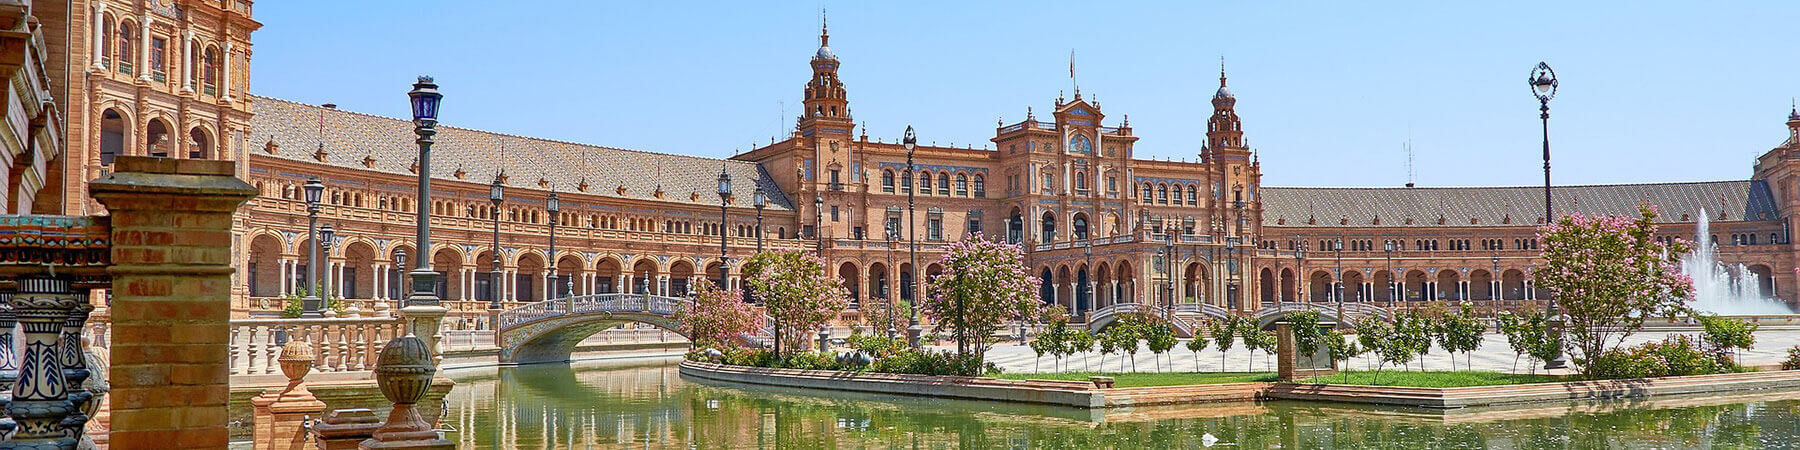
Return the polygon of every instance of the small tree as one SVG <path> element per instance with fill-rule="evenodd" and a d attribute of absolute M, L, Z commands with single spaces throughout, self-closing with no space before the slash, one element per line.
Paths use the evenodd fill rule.
<path fill-rule="evenodd" d="M 1526 346 L 1530 357 L 1540 362 L 1549 361 L 1562 355 L 1565 344 L 1561 333 L 1551 332 L 1549 319 L 1540 313 L 1527 316 L 1522 326 L 1526 330 L 1524 334 L 1528 340 Z M 1535 374 L 1536 364 L 1532 364 L 1531 373 Z"/>
<path fill-rule="evenodd" d="M 1543 263 L 1531 273 L 1538 285 L 1549 290 L 1556 298 L 1566 319 L 1564 326 L 1571 349 L 1578 351 L 1572 360 L 1586 374 L 1592 361 L 1640 329 L 1647 317 L 1672 317 L 1688 311 L 1683 300 L 1693 294 L 1692 278 L 1678 271 L 1680 258 L 1693 247 L 1685 240 L 1660 241 L 1655 237 L 1657 209 L 1643 203 L 1636 219 L 1608 216 L 1594 218 L 1571 213 L 1540 229 L 1538 236 L 1543 243 Z"/>
<path fill-rule="evenodd" d="M 1404 348 L 1394 350 L 1394 354 L 1402 354 L 1409 356 L 1403 361 L 1394 361 L 1398 364 L 1406 364 L 1417 358 L 1421 366 L 1421 370 L 1425 370 L 1423 357 L 1428 354 L 1433 337 L 1437 332 L 1437 326 L 1429 316 L 1413 311 L 1408 311 L 1395 316 L 1395 321 L 1391 330 L 1390 337 L 1394 344 Z"/>
<path fill-rule="evenodd" d="M 1100 362 L 1100 370 L 1105 372 L 1105 358 L 1110 354 L 1117 350 L 1115 337 L 1113 335 L 1113 330 L 1103 330 L 1095 336 L 1098 344 L 1101 355 Z M 1123 367 L 1122 361 L 1120 366 Z"/>
<path fill-rule="evenodd" d="M 1221 362 L 1220 371 L 1225 372 L 1226 353 L 1233 347 L 1233 340 L 1237 333 L 1238 325 L 1240 319 L 1234 316 L 1230 316 L 1208 323 L 1207 333 L 1212 337 L 1216 347 L 1221 351 Z"/>
<path fill-rule="evenodd" d="M 949 330 L 957 344 L 959 354 L 974 361 L 973 367 L 979 368 L 993 336 L 1009 321 L 1037 316 L 1041 303 L 1038 297 L 1039 278 L 1030 275 L 1023 263 L 1023 254 L 1020 246 L 987 240 L 979 233 L 972 233 L 960 241 L 950 244 L 939 261 L 945 268 L 945 272 L 929 281 L 930 294 L 922 304 L 922 310 L 932 318 L 937 331 Z"/>
<path fill-rule="evenodd" d="M 709 282 L 702 282 L 691 306 L 676 312 L 674 316 L 680 331 L 688 336 L 697 347 L 729 347 L 743 335 L 756 332 L 764 326 L 762 314 L 744 300 L 741 292 L 737 290 L 727 290 L 716 288 Z"/>
<path fill-rule="evenodd" d="M 1397 366 L 1413 359 L 1415 355 L 1413 343 L 1409 342 L 1393 327 L 1379 320 L 1370 319 L 1359 323 L 1356 327 L 1358 332 L 1358 340 L 1367 351 L 1374 352 L 1379 359 L 1374 376 L 1374 383 L 1379 385 L 1379 375 L 1384 365 L 1393 364 Z M 1397 321 L 1401 316 L 1396 316 Z"/>
<path fill-rule="evenodd" d="M 1348 339 L 1346 335 L 1336 329 L 1328 331 L 1323 339 L 1332 360 L 1343 363 L 1345 367 L 1340 371 L 1344 373 L 1345 381 L 1348 382 L 1348 366 L 1351 359 L 1364 351 L 1356 342 Z"/>
<path fill-rule="evenodd" d="M 1326 332 L 1320 329 L 1321 313 L 1315 310 L 1304 310 L 1287 315 L 1285 319 L 1289 324 L 1293 336 L 1295 348 L 1300 355 L 1315 355 L 1325 342 Z"/>
<path fill-rule="evenodd" d="M 1114 340 L 1114 347 L 1130 360 L 1132 372 L 1136 372 L 1135 359 L 1135 353 L 1140 349 L 1140 339 L 1138 327 L 1134 326 L 1129 323 L 1118 323 L 1110 329 L 1108 333 Z"/>
<path fill-rule="evenodd" d="M 1529 337 L 1525 335 L 1526 331 L 1521 318 L 1509 311 L 1502 311 L 1497 316 L 1495 321 L 1497 330 L 1506 336 L 1508 345 L 1515 355 L 1511 372 L 1516 373 L 1517 363 L 1521 356 L 1528 353 Z"/>
<path fill-rule="evenodd" d="M 1158 370 L 1160 371 L 1160 361 L 1163 354 L 1176 346 L 1178 342 L 1173 329 L 1169 324 L 1161 322 L 1148 323 L 1146 327 L 1146 346 L 1158 360 Z"/>
<path fill-rule="evenodd" d="M 781 351 L 784 329 L 797 331 L 787 338 L 788 342 L 804 347 L 807 331 L 815 330 L 847 308 L 846 293 L 836 278 L 827 274 L 823 260 L 814 255 L 796 251 L 770 251 L 757 254 L 747 261 L 747 265 L 753 264 L 758 268 L 750 278 L 751 285 L 770 316 L 776 321 L 777 352 Z"/>
<path fill-rule="evenodd" d="M 1734 364 L 1737 359 L 1737 350 L 1748 350 L 1754 345 L 1755 341 L 1754 333 L 1760 326 L 1740 319 L 1707 314 L 1698 317 L 1703 327 L 1702 341 L 1709 350 L 1721 356 L 1728 356 Z"/>
<path fill-rule="evenodd" d="M 1472 351 L 1478 348 L 1483 340 L 1483 334 L 1486 330 L 1486 326 L 1480 319 L 1476 318 L 1471 306 L 1465 303 L 1454 313 L 1445 315 L 1439 326 L 1438 343 L 1451 356 L 1452 370 L 1455 370 L 1454 361 L 1454 355 L 1459 352 L 1464 353 L 1470 360 L 1464 369 L 1472 369 Z"/>
<path fill-rule="evenodd" d="M 1185 344 L 1186 348 L 1193 352 L 1195 363 L 1196 361 L 1195 373 L 1199 372 L 1200 368 L 1199 369 L 1198 353 L 1208 346 L 1208 341 L 1206 337 L 1197 333 L 1194 337 Z"/>
<path fill-rule="evenodd" d="M 1270 364 L 1268 360 L 1271 355 L 1275 352 L 1278 344 L 1278 337 L 1274 332 L 1261 330 L 1254 330 L 1253 332 L 1243 336 L 1246 342 L 1246 348 L 1255 351 L 1262 351 L 1265 363 L 1265 370 L 1267 370 Z"/>
<path fill-rule="evenodd" d="M 1071 352 L 1077 352 L 1081 353 L 1083 357 L 1084 369 L 1091 369 L 1087 362 L 1086 354 L 1094 350 L 1096 338 L 1094 334 L 1086 330 L 1076 330 L 1070 334 L 1070 339 L 1068 339 L 1068 347 Z"/>

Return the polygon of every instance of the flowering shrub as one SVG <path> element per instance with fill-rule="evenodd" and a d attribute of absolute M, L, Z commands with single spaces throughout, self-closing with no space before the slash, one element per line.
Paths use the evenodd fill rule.
<path fill-rule="evenodd" d="M 1621 349 L 1611 349 L 1592 359 L 1588 368 L 1590 377 L 1604 379 L 1619 379 L 1695 375 L 1738 372 L 1745 371 L 1724 355 L 1704 350 L 1696 339 L 1684 335 L 1673 335 L 1660 342 L 1651 342 Z"/>
<path fill-rule="evenodd" d="M 750 283 L 756 295 L 776 322 L 777 351 L 785 344 L 792 348 L 806 348 L 807 336 L 847 307 L 846 292 L 837 279 L 827 274 L 823 260 L 816 256 L 798 251 L 772 251 L 755 254 L 745 265 L 757 268 L 750 278 Z"/>
<path fill-rule="evenodd" d="M 1800 345 L 1796 345 L 1788 350 L 1786 359 L 1782 361 L 1780 366 L 1782 370 L 1800 370 Z"/>
<path fill-rule="evenodd" d="M 986 240 L 980 233 L 973 233 L 960 241 L 950 244 L 939 261 L 945 268 L 944 272 L 929 281 L 930 294 L 921 305 L 922 309 L 933 321 L 936 331 L 949 331 L 957 344 L 958 353 L 974 356 L 977 368 L 994 335 L 1008 321 L 1038 317 L 1041 303 L 1037 297 L 1039 280 L 1029 274 L 1023 263 L 1023 253 L 1020 246 Z"/>
<path fill-rule="evenodd" d="M 1587 217 L 1577 214 L 1567 215 L 1540 229 L 1538 237 L 1544 242 L 1544 263 L 1531 273 L 1538 285 L 1551 291 L 1566 316 L 1565 326 L 1569 347 L 1577 352 L 1572 359 L 1585 374 L 1594 375 L 1590 367 L 1596 359 L 1640 329 L 1646 317 L 1671 317 L 1689 311 L 1683 301 L 1693 293 L 1692 279 L 1678 271 L 1679 259 L 1693 247 L 1685 240 L 1659 241 L 1654 237 L 1657 210 L 1648 204 L 1640 206 L 1640 216 L 1634 220 L 1621 217 Z"/>
<path fill-rule="evenodd" d="M 693 305 L 676 313 L 674 317 L 678 324 L 678 330 L 689 337 L 697 347 L 730 347 L 740 340 L 740 336 L 760 330 L 764 325 L 762 315 L 744 301 L 741 291 L 714 288 L 711 283 L 701 282 Z"/>

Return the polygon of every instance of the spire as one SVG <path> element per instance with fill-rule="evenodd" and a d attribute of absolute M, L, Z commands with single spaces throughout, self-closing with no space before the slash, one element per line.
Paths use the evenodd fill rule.
<path fill-rule="evenodd" d="M 823 48 L 828 46 L 829 35 L 826 10 L 821 7 L 821 25 L 820 46 Z"/>
<path fill-rule="evenodd" d="M 1226 82 L 1227 80 L 1225 66 L 1225 61 L 1223 55 L 1220 58 L 1220 87 L 1222 88 L 1226 86 Z"/>
<path fill-rule="evenodd" d="M 1800 121 L 1800 107 L 1800 103 L 1797 103 L 1795 99 L 1793 98 L 1790 99 L 1791 105 L 1789 120 L 1792 121 Z"/>

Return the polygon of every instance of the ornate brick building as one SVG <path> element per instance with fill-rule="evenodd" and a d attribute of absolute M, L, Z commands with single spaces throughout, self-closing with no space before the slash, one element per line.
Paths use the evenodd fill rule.
<path fill-rule="evenodd" d="M 232 158 L 262 194 L 237 215 L 239 314 L 279 307 L 270 301 L 327 272 L 337 294 L 371 304 L 402 297 L 396 254 L 421 255 L 410 243 L 415 208 L 429 208 L 434 217 L 433 267 L 445 274 L 441 295 L 478 304 L 496 291 L 508 301 L 625 290 L 681 294 L 700 279 L 717 277 L 721 233 L 734 262 L 762 247 L 820 249 L 856 299 L 911 298 L 944 244 L 972 232 L 1025 245 L 1032 270 L 1045 280 L 1043 297 L 1082 312 L 1121 302 L 1193 302 L 1247 311 L 1273 301 L 1326 300 L 1333 281 L 1343 280 L 1346 301 L 1537 298 L 1526 276 L 1537 253 L 1532 227 L 1542 222 L 1541 188 L 1265 188 L 1224 74 L 1210 99 L 1213 110 L 1195 162 L 1136 158 L 1134 133 L 1125 115 L 1116 120 L 1078 91 L 1015 124 L 996 124 L 992 150 L 922 145 L 910 152 L 895 139 L 873 138 L 856 122 L 838 58 L 823 31 L 801 93 L 806 109 L 787 138 L 722 160 L 619 149 L 442 126 L 435 148 L 433 205 L 415 204 L 416 151 L 408 121 L 251 95 L 248 90 L 249 34 L 257 28 L 246 2 L 106 1 L 78 5 L 70 40 L 68 154 L 54 183 L 67 198 L 37 202 L 36 210 L 93 211 L 80 182 L 107 171 L 110 155 L 160 155 L 176 158 Z M 1704 208 L 1727 261 L 1744 263 L 1765 279 L 1761 289 L 1795 300 L 1793 269 L 1800 252 L 1788 239 L 1800 198 L 1797 191 L 1800 112 L 1787 120 L 1789 138 L 1763 158 L 1748 181 L 1557 187 L 1558 212 L 1629 214 L 1642 201 L 1661 205 L 1667 236 L 1690 236 Z M 322 268 L 306 267 L 306 209 L 299 186 L 315 175 L 328 186 L 320 219 L 339 230 Z M 715 182 L 722 171 L 733 180 L 724 223 Z M 496 178 L 508 189 L 504 204 L 490 204 L 487 191 Z M 551 215 L 545 202 L 552 191 L 561 197 L 561 210 Z M 766 191 L 766 208 L 756 208 L 750 192 Z M 918 271 L 909 253 L 912 238 L 918 241 Z M 546 253 L 553 229 L 559 245 L 555 255 Z"/>

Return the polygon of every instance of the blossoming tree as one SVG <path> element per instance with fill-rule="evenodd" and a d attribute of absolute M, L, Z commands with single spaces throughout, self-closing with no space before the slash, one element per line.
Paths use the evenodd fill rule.
<path fill-rule="evenodd" d="M 827 274 L 823 260 L 817 256 L 799 251 L 770 251 L 755 255 L 745 263 L 758 268 L 750 279 L 751 287 L 775 322 L 776 350 L 780 352 L 784 339 L 789 344 L 799 343 L 803 348 L 808 330 L 815 330 L 847 308 L 846 292 L 837 279 Z M 791 336 L 784 336 L 784 330 L 794 331 Z"/>
<path fill-rule="evenodd" d="M 1041 303 L 1037 295 L 1040 280 L 1030 275 L 1023 262 L 1023 253 L 1020 246 L 987 240 L 978 232 L 950 245 L 939 261 L 946 270 L 928 283 L 930 295 L 922 303 L 922 311 L 934 321 L 936 331 L 948 330 L 957 344 L 959 354 L 974 357 L 979 368 L 981 357 L 989 347 L 989 340 L 1009 321 L 1036 317 Z"/>
<path fill-rule="evenodd" d="M 720 347 L 732 345 L 743 335 L 756 332 L 764 326 L 763 315 L 744 300 L 741 291 L 715 288 L 710 282 L 701 282 L 693 305 L 676 313 L 675 317 L 680 331 L 687 335 L 697 347 Z"/>
<path fill-rule="evenodd" d="M 1586 373 L 1594 359 L 1641 328 L 1646 317 L 1671 316 L 1689 311 L 1684 301 L 1692 295 L 1692 278 L 1678 271 L 1680 257 L 1693 248 L 1686 240 L 1659 241 L 1654 237 L 1657 208 L 1648 204 L 1640 206 L 1640 215 L 1635 219 L 1614 216 L 1590 217 L 1574 214 L 1562 217 L 1556 223 L 1540 228 L 1539 237 L 1544 244 L 1543 257 L 1546 263 L 1532 271 L 1536 284 L 1551 291 L 1565 316 L 1566 341 L 1577 353 L 1573 361 Z"/>

